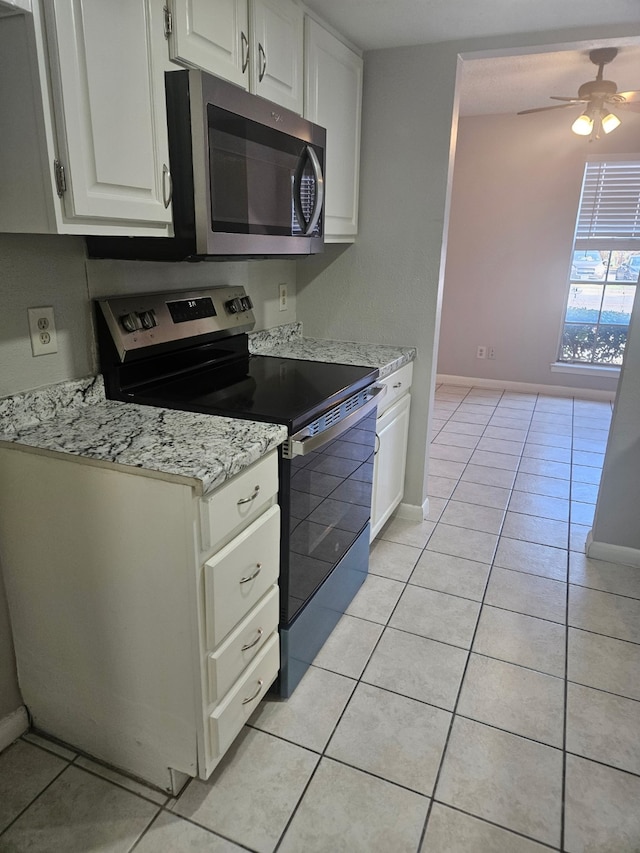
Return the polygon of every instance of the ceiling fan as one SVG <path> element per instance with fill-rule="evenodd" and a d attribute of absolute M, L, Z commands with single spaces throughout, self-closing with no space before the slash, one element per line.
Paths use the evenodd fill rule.
<path fill-rule="evenodd" d="M 635 111 L 640 111 L 640 90 L 622 92 L 618 93 L 616 82 L 603 79 L 603 67 L 613 61 L 618 53 L 618 48 L 600 48 L 589 51 L 589 60 L 599 68 L 595 80 L 585 82 L 579 87 L 577 97 L 549 96 L 554 100 L 564 101 L 565 103 L 520 111 L 518 115 L 561 109 L 586 104 L 586 110 L 573 122 L 572 129 L 575 134 L 599 138 L 600 127 L 607 134 L 620 125 L 620 120 L 611 109 L 628 108 Z"/>

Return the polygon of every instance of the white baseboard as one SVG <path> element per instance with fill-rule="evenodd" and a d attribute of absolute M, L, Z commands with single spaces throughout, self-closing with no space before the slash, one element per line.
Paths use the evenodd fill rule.
<path fill-rule="evenodd" d="M 637 568 L 640 568 L 640 550 L 624 546 L 620 546 L 607 543 L 594 541 L 591 532 L 588 533 L 586 545 L 586 554 L 590 558 Z"/>
<path fill-rule="evenodd" d="M 424 520 L 429 515 L 429 500 L 427 497 L 422 505 L 414 505 L 406 503 L 400 503 L 394 514 L 396 517 L 411 521 L 420 522 Z"/>
<path fill-rule="evenodd" d="M 436 378 L 436 383 L 441 384 L 504 390 L 526 393 L 541 394 L 552 396 L 569 396 L 581 399 L 601 401 L 613 401 L 615 397 L 615 391 L 609 391 L 554 385 L 548 385 L 471 377 L 464 377 L 452 375 L 438 374 Z"/>
<path fill-rule="evenodd" d="M 23 705 L 0 720 L 0 752 L 7 747 L 28 730 L 29 725 L 26 707 Z"/>

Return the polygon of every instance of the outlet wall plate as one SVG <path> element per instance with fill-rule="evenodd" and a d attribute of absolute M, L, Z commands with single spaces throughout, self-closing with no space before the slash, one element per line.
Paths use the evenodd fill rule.
<path fill-rule="evenodd" d="M 287 300 L 288 296 L 287 291 L 287 283 L 279 283 L 279 310 L 283 311 L 287 310 L 288 306 Z"/>
<path fill-rule="evenodd" d="M 49 354 L 57 353 L 57 337 L 55 325 L 54 310 L 52 306 L 47 306 L 27 309 L 32 353 L 34 357 Z"/>
<path fill-rule="evenodd" d="M 487 347 L 485 346 L 478 346 L 477 349 L 477 356 L 475 356 L 479 359 L 486 359 L 487 355 Z"/>

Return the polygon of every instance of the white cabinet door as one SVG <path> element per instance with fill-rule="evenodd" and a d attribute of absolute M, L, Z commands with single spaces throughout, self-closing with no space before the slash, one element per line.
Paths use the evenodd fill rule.
<path fill-rule="evenodd" d="M 249 44 L 248 39 L 248 0 L 174 0 L 172 8 L 172 33 L 169 41 L 170 57 L 173 61 L 190 67 L 199 68 L 226 79 L 246 89 L 248 85 Z"/>
<path fill-rule="evenodd" d="M 373 539 L 401 501 L 403 495 L 405 472 L 410 403 L 410 394 L 405 394 L 376 421 L 376 433 L 378 446 L 374 461 L 374 469 L 371 537 Z"/>
<path fill-rule="evenodd" d="M 357 234 L 362 86 L 362 59 L 345 45 L 310 18 L 305 19 L 305 97 L 304 116 L 327 129 L 325 180 L 325 241 L 330 242 L 349 242 Z"/>
<path fill-rule="evenodd" d="M 153 61 L 150 0 L 54 0 L 46 5 L 48 38 L 53 81 L 57 139 L 67 185 L 63 198 L 66 218 L 76 221 L 83 218 L 114 222 L 125 220 L 152 223 L 170 223 L 168 155 L 163 75 L 155 72 Z"/>
<path fill-rule="evenodd" d="M 301 8 L 291 0 L 253 0 L 251 22 L 251 91 L 299 114 L 303 112 L 303 26 L 304 16 Z"/>

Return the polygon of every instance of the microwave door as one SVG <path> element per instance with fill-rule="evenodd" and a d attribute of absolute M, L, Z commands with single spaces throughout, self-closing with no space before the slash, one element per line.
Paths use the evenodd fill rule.
<path fill-rule="evenodd" d="M 324 179 L 321 165 L 318 157 L 312 145 L 306 145 L 305 149 L 300 158 L 293 185 L 293 202 L 298 228 L 294 224 L 293 233 L 298 233 L 304 236 L 318 236 L 318 227 L 324 203 Z"/>

